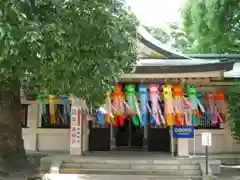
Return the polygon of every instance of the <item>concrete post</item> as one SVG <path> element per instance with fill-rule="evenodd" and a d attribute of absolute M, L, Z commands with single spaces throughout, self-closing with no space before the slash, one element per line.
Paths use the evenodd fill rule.
<path fill-rule="evenodd" d="M 181 156 L 184 157 L 189 156 L 189 139 L 183 139 L 179 138 L 178 140 L 177 138 L 177 155 L 181 157 Z"/>
<path fill-rule="evenodd" d="M 28 108 L 28 114 L 27 118 L 28 122 L 28 128 L 23 128 L 23 134 L 24 146 L 26 150 L 31 151 L 37 151 L 37 134 L 36 130 L 38 127 L 38 122 L 39 116 L 38 118 L 39 111 L 38 104 L 34 103 L 35 104 L 30 104 Z"/>
<path fill-rule="evenodd" d="M 71 97 L 70 96 L 72 103 L 71 118 L 71 123 L 70 128 L 71 126 L 70 133 L 70 155 L 83 155 L 83 151 L 87 148 L 84 146 L 87 139 L 86 136 L 88 136 L 88 127 L 87 120 L 86 105 L 84 101 L 76 97 L 72 96 Z"/>

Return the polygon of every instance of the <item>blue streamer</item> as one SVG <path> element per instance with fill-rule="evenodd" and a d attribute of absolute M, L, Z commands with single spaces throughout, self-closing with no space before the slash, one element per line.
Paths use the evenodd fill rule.
<path fill-rule="evenodd" d="M 68 101 L 68 96 L 64 95 L 62 97 L 62 103 L 64 107 L 64 121 L 68 121 L 68 117 L 70 117 L 70 105 Z"/>
<path fill-rule="evenodd" d="M 96 123 L 98 124 L 102 124 L 100 125 L 105 124 L 104 115 L 105 114 L 101 111 L 97 111 L 96 118 L 97 116 Z"/>
<path fill-rule="evenodd" d="M 207 109 L 206 110 L 205 112 L 200 112 L 203 113 L 203 118 L 208 121 L 207 122 L 207 123 L 211 123 L 211 116 Z M 198 92 L 197 96 L 200 102 L 204 100 L 203 99 L 204 95 L 200 92 Z"/>
<path fill-rule="evenodd" d="M 142 121 L 142 126 L 145 126 L 146 125 L 148 121 L 147 112 L 148 94 L 148 90 L 146 85 L 139 85 L 140 99 L 140 106 Z"/>
<path fill-rule="evenodd" d="M 155 118 L 151 113 L 150 123 L 151 125 L 156 124 L 156 122 Z"/>

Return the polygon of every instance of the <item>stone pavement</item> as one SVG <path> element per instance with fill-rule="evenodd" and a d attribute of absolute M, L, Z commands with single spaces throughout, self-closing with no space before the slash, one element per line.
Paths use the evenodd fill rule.
<path fill-rule="evenodd" d="M 54 180 L 159 180 L 159 179 L 156 175 L 154 178 L 154 176 L 134 175 L 88 175 L 71 175 L 67 174 L 69 175 L 60 175 L 56 178 L 51 179 Z M 222 168 L 222 174 L 218 176 L 219 179 L 217 180 L 240 180 L 240 169 Z M 26 174 L 24 175 L 21 173 L 17 174 L 13 175 L 15 176 L 4 178 L 4 180 L 27 180 L 27 177 L 31 177 L 30 173 L 29 175 Z M 166 177 L 167 178 L 162 180 L 173 180 Z M 192 180 L 190 179 L 179 179 L 182 180 Z M 44 177 L 42 180 L 46 180 Z M 174 180 L 179 180 L 175 178 Z M 31 179 L 34 180 L 36 179 Z"/>
<path fill-rule="evenodd" d="M 126 180 L 130 179 L 135 180 L 156 180 L 159 178 L 153 177 L 149 177 L 138 175 L 75 175 L 75 178 L 70 176 L 66 177 L 67 176 L 62 176 L 55 180 L 103 180 L 101 179 L 108 180 Z M 222 174 L 218 176 L 220 180 L 240 180 L 240 169 L 224 168 L 222 168 Z M 233 162 L 227 163 L 225 164 L 240 164 L 240 153 L 232 154 L 228 153 L 226 154 L 218 154 L 210 155 L 210 158 L 216 159 L 220 159 L 223 161 L 228 161 L 233 158 Z M 37 152 L 39 153 L 33 152 L 35 153 L 29 153 L 36 157 L 37 155 L 37 160 L 33 160 L 39 162 L 36 163 L 39 164 L 40 163 L 40 159 L 38 156 L 42 157 L 51 155 L 56 157 L 56 154 L 60 158 L 68 156 L 67 160 L 68 158 L 72 157 L 68 155 L 66 155 L 70 153 L 64 152 L 60 153 L 52 152 L 51 153 L 47 152 Z M 140 159 L 154 159 L 159 158 L 163 160 L 165 160 L 172 156 L 170 155 L 172 154 L 166 154 L 150 153 L 144 154 L 146 153 L 139 153 L 142 155 Z M 109 159 L 115 159 L 116 155 L 119 153 L 115 152 L 105 153 L 101 153 L 97 152 L 99 153 L 91 153 L 91 158 L 95 159 L 97 155 L 98 156 L 101 155 L 103 159 L 106 155 Z M 31 175 L 19 176 L 18 175 L 5 180 L 27 180 L 26 176 L 31 178 Z M 134 154 L 132 154 L 128 152 L 127 153 L 121 152 L 121 158 L 126 157 L 130 158 Z M 197 158 L 204 158 L 204 156 L 199 155 L 201 156 L 194 157 Z M 177 180 L 179 179 L 174 179 Z"/>
<path fill-rule="evenodd" d="M 89 175 L 91 174 L 85 175 L 74 175 L 64 174 L 66 175 L 61 175 L 57 177 L 58 176 L 53 177 L 43 178 L 43 180 L 51 179 L 52 180 L 88 180 L 193 180 L 188 178 L 187 178 L 169 177 L 171 178 L 167 177 L 149 176 L 147 175 Z"/>
<path fill-rule="evenodd" d="M 221 172 L 223 172 L 218 176 L 219 178 L 219 180 L 240 180 L 240 169 L 236 168 L 221 168 Z"/>

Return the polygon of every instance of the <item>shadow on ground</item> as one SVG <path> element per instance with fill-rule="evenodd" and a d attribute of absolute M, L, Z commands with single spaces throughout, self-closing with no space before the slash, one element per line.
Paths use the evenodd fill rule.
<path fill-rule="evenodd" d="M 218 176 L 219 178 L 219 180 L 240 180 L 240 166 L 223 166 L 225 167 L 221 167 L 221 171 L 222 173 Z"/>

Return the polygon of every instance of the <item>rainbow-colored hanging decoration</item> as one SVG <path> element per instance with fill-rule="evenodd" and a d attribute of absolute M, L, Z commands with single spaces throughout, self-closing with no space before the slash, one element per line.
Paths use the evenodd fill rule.
<path fill-rule="evenodd" d="M 50 117 L 50 124 L 56 124 L 55 109 L 55 103 L 54 105 L 55 101 L 55 96 L 51 95 L 49 95 L 49 103 Z"/>
<path fill-rule="evenodd" d="M 194 125 L 199 125 L 201 124 L 201 120 L 202 116 L 199 111 L 198 108 L 199 106 L 203 114 L 204 112 L 205 114 L 205 110 L 204 108 L 198 99 L 197 94 L 196 86 L 192 84 L 189 85 L 187 85 L 188 97 L 192 107 L 192 109 L 189 109 L 191 124 Z"/>
<path fill-rule="evenodd" d="M 130 85 L 126 85 L 125 90 L 126 88 L 126 93 L 125 91 L 127 102 L 128 100 L 128 104 L 131 110 L 132 109 L 136 114 L 131 115 L 131 118 L 133 125 L 138 126 L 139 126 L 141 122 L 142 125 L 142 119 L 139 107 L 136 96 L 135 85 L 133 84 L 128 84 Z"/>
<path fill-rule="evenodd" d="M 167 125 L 170 126 L 174 125 L 175 124 L 174 117 L 174 102 L 172 94 L 172 86 L 170 85 L 163 85 L 162 87 L 163 91 L 164 103 L 164 112 L 165 118 L 167 122 Z"/>
<path fill-rule="evenodd" d="M 143 126 L 147 125 L 149 120 L 152 125 L 162 126 L 183 125 L 191 125 L 198 126 L 212 124 L 214 125 L 226 121 L 226 104 L 223 90 L 219 90 L 215 92 L 207 92 L 206 95 L 207 105 L 204 106 L 199 99 L 198 93 L 195 84 L 190 84 L 186 85 L 186 93 L 185 95 L 181 85 L 165 85 L 151 84 L 148 86 L 142 84 L 138 86 L 139 96 L 139 103 L 137 97 L 136 86 L 133 84 L 129 84 L 125 86 L 125 94 L 123 91 L 123 85 L 119 84 L 113 87 L 112 98 L 111 97 L 111 92 L 106 92 L 106 103 L 97 110 L 97 119 L 96 123 L 101 124 L 111 124 L 116 126 L 118 125 L 123 126 L 125 120 L 131 120 L 132 124 L 136 126 Z M 162 90 L 164 104 L 161 100 L 160 87 Z M 152 103 L 150 107 L 148 100 Z M 164 110 L 164 114 L 162 111 L 162 106 Z M 127 100 L 125 102 L 125 95 Z"/>
<path fill-rule="evenodd" d="M 156 125 L 160 125 L 161 123 L 159 113 L 159 102 L 158 104 L 159 96 L 159 88 L 158 90 L 159 86 L 156 84 L 153 84 L 149 85 L 149 98 L 151 102 L 152 107 L 152 111 L 155 121 Z"/>
<path fill-rule="evenodd" d="M 187 85 L 187 87 L 188 97 L 194 109 L 197 109 L 198 107 L 197 97 L 196 86 L 191 84 L 192 85 Z M 202 123 L 200 122 L 200 118 L 190 109 L 189 108 L 190 122 L 191 120 L 190 124 L 195 125 Z"/>
<path fill-rule="evenodd" d="M 64 111 L 64 120 L 67 121 L 68 121 L 68 120 L 70 116 L 70 110 L 71 112 L 70 107 L 70 105 L 68 101 L 68 96 L 66 95 L 62 95 L 61 100 L 62 98 L 62 102 L 64 109 L 63 107 Z"/>
<path fill-rule="evenodd" d="M 160 97 L 160 93 L 158 97 L 159 107 L 158 111 L 159 113 L 160 119 L 162 123 L 163 126 L 167 126 L 167 124 L 163 113 L 161 107 L 165 108 L 164 107 L 164 105 L 163 105 Z"/>
<path fill-rule="evenodd" d="M 142 122 L 142 126 L 143 126 L 147 125 L 148 121 L 147 113 L 148 107 L 148 90 L 146 85 L 139 85 L 139 91 L 140 103 L 140 107 Z"/>
<path fill-rule="evenodd" d="M 104 95 L 106 95 L 106 98 L 105 103 L 103 107 L 106 111 L 105 115 L 104 113 L 104 118 L 106 122 L 106 123 L 115 125 L 114 118 L 112 111 L 111 95 L 111 92 L 108 92 Z"/>
<path fill-rule="evenodd" d="M 41 118 L 42 119 L 44 120 L 44 123 L 47 123 L 48 119 L 47 121 L 46 114 L 46 109 L 44 101 L 44 94 L 40 92 L 38 93 L 36 98 L 39 105 L 40 112 Z"/>
<path fill-rule="evenodd" d="M 216 93 L 216 106 L 219 112 L 219 116 L 220 116 L 222 121 L 225 122 L 226 122 L 227 116 L 227 106 L 225 98 L 224 91 L 222 90 L 217 90 Z"/>
<path fill-rule="evenodd" d="M 217 124 L 218 122 L 217 114 L 215 104 L 215 93 L 213 92 L 207 92 L 205 93 L 207 101 L 209 105 L 208 110 L 208 114 L 210 115 L 210 119 L 212 124 Z"/>
<path fill-rule="evenodd" d="M 104 108 L 100 107 L 101 108 L 97 109 L 96 116 L 96 123 L 99 124 L 104 125 L 105 123 L 104 115 L 108 113 L 107 112 Z"/>
<path fill-rule="evenodd" d="M 113 87 L 113 94 L 112 92 L 113 98 L 113 108 L 115 112 L 114 111 L 115 119 L 115 123 L 120 125 L 121 126 L 125 125 L 124 124 L 124 120 L 126 119 L 125 112 L 124 94 L 122 91 L 123 90 L 123 86 L 121 84 L 117 84 L 117 85 Z"/>
<path fill-rule="evenodd" d="M 184 93 L 182 89 L 181 85 L 174 85 L 173 87 L 174 103 L 175 117 L 175 121 L 176 125 L 183 125 L 184 123 Z"/>

